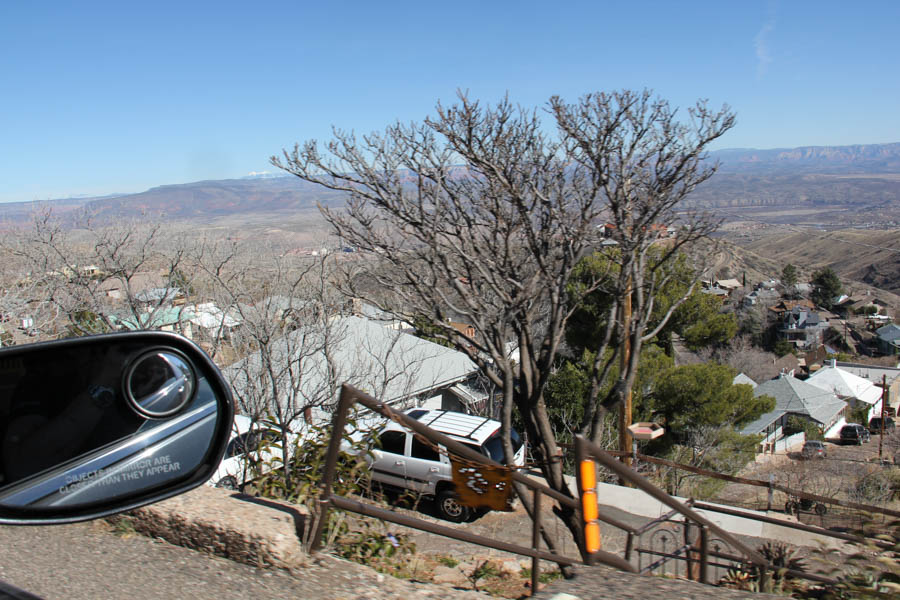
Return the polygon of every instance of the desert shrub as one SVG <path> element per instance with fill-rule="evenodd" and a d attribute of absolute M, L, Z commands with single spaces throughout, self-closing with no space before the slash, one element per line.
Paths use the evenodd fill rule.
<path fill-rule="evenodd" d="M 805 585 L 801 584 L 794 576 L 790 575 L 787 571 L 804 571 L 808 568 L 806 562 L 799 554 L 797 548 L 786 543 L 769 541 L 756 549 L 774 569 L 770 573 L 771 578 L 769 591 L 761 589 L 760 569 L 753 564 L 746 564 L 740 567 L 729 569 L 728 574 L 718 583 L 724 587 L 755 592 L 770 591 L 778 593 L 789 592 L 799 589 L 805 589 Z"/>
<path fill-rule="evenodd" d="M 889 502 L 900 494 L 900 468 L 894 467 L 873 472 L 865 476 L 858 480 L 854 488 L 855 496 L 863 500 L 876 503 Z"/>
<path fill-rule="evenodd" d="M 828 567 L 829 575 L 837 579 L 837 583 L 832 586 L 819 586 L 811 588 L 805 594 L 794 596 L 804 598 L 821 598 L 827 600 L 841 600 L 858 599 L 867 600 L 896 598 L 900 597 L 900 520 L 887 523 L 868 522 L 861 530 L 853 532 L 869 540 L 865 543 L 850 543 L 856 551 L 848 557 L 838 556 L 838 549 L 821 549 L 817 551 L 816 561 Z M 877 545 L 876 540 L 884 545 Z"/>

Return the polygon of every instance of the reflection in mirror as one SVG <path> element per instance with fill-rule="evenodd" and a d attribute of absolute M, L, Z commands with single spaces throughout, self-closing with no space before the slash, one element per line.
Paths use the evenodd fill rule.
<path fill-rule="evenodd" d="M 186 358 L 174 351 L 161 349 L 149 352 L 136 359 L 125 375 L 124 390 L 127 397 L 139 414 L 152 418 L 162 418 L 175 414 L 188 403 L 195 389 L 195 376 Z"/>
<path fill-rule="evenodd" d="M 207 459 L 215 437 L 221 406 L 205 373 L 195 367 L 182 351 L 166 347 L 149 348 L 146 340 L 126 336 L 57 344 L 24 352 L 0 351 L 0 508 L 22 508 L 44 510 L 76 507 L 138 495 L 191 477 Z"/>

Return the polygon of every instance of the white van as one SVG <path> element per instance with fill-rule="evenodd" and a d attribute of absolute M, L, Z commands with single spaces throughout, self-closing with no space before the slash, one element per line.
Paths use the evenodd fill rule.
<path fill-rule="evenodd" d="M 438 511 L 443 518 L 451 521 L 460 522 L 468 520 L 472 514 L 471 509 L 459 503 L 453 489 L 451 464 L 445 452 L 440 452 L 432 445 L 426 444 L 396 422 L 390 421 L 378 430 L 379 445 L 372 450 L 370 459 L 373 480 L 392 487 L 411 490 L 435 498 Z M 500 463 L 504 463 L 499 421 L 457 412 L 438 410 L 410 409 L 406 414 L 433 429 Z M 525 447 L 518 433 L 512 431 L 511 439 L 515 453 L 513 463 L 522 467 L 525 461 Z"/>
<path fill-rule="evenodd" d="M 232 430 L 231 437 L 220 465 L 207 484 L 230 490 L 240 490 L 247 481 L 259 474 L 259 466 L 263 464 L 270 464 L 274 456 L 272 444 L 262 444 L 263 438 L 267 433 L 258 423 L 254 424 L 250 418 L 242 415 L 235 415 Z"/>

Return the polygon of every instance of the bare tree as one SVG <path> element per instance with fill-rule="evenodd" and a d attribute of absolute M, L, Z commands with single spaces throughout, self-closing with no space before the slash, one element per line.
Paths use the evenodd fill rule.
<path fill-rule="evenodd" d="M 330 255 L 304 256 L 277 253 L 257 246 L 251 253 L 236 244 L 218 241 L 205 243 L 198 253 L 199 282 L 208 293 L 214 293 L 215 303 L 240 323 L 228 340 L 220 340 L 217 345 L 222 356 L 232 355 L 238 358 L 222 371 L 233 390 L 240 412 L 255 421 L 264 421 L 278 432 L 281 463 L 290 464 L 297 440 L 303 439 L 310 427 L 326 422 L 337 400 L 339 389 L 343 383 L 351 383 L 382 397 L 412 400 L 417 389 L 430 387 L 422 383 L 417 367 L 429 357 L 407 343 L 414 337 L 363 319 L 345 315 L 345 299 L 333 284 L 339 276 L 336 258 Z M 291 469 L 285 469 L 285 487 L 291 488 Z M 381 335 L 366 335 L 374 331 Z"/>
<path fill-rule="evenodd" d="M 570 495 L 542 394 L 564 336 L 565 325 L 583 296 L 601 287 L 614 297 L 608 320 L 609 327 L 596 356 L 614 361 L 629 339 L 631 351 L 610 404 L 623 400 L 634 380 L 642 343 L 656 331 L 645 331 L 653 306 L 653 288 L 662 284 L 662 265 L 678 251 L 712 231 L 715 224 L 700 215 L 676 214 L 680 201 L 715 170 L 703 162 L 705 147 L 733 126 L 733 115 L 725 108 L 715 114 L 701 102 L 688 111 L 689 123 L 681 123 L 667 103 L 648 93 L 624 92 L 589 94 L 573 105 L 552 97 L 546 110 L 557 126 L 555 136 L 545 129 L 538 112 L 515 107 L 507 100 L 487 108 L 461 94 L 459 103 L 448 107 L 438 104 L 436 116 L 419 123 L 391 125 L 385 132 L 360 138 L 338 129 L 323 152 L 314 140 L 272 159 L 273 164 L 305 180 L 349 194 L 347 210 L 323 210 L 341 239 L 373 255 L 373 276 L 388 293 L 382 306 L 411 320 L 427 319 L 438 336 L 467 352 L 503 394 L 501 420 L 507 457 L 513 457 L 509 436 L 514 407 L 519 412 L 548 485 Z M 615 273 L 603 273 L 573 290 L 569 284 L 578 261 L 600 246 L 600 226 L 608 221 L 613 227 Z M 678 225 L 661 259 L 650 265 L 646 254 L 668 227 Z M 594 391 L 586 423 L 598 437 L 605 412 Z M 449 317 L 461 317 L 476 328 L 475 337 L 451 327 Z M 580 526 L 574 512 L 562 508 L 559 513 L 576 537 Z M 593 371 L 598 391 L 611 363 L 599 363 Z M 620 309 L 627 298 L 633 302 L 633 317 L 623 323 Z M 507 345 L 512 342 L 518 347 L 518 360 L 511 360 Z"/>
<path fill-rule="evenodd" d="M 33 275 L 30 264 L 19 252 L 19 239 L 13 232 L 7 232 L 5 244 L 0 244 L 0 347 L 39 340 L 55 330 L 59 321 L 59 312 L 54 305 L 48 302 L 39 278 Z"/>
<path fill-rule="evenodd" d="M 197 247 L 195 258 L 201 286 L 225 314 L 233 316 L 239 325 L 226 341 L 219 333 L 211 342 L 217 351 L 239 358 L 222 371 L 232 388 L 240 412 L 257 422 L 264 420 L 278 432 L 282 464 L 289 464 L 294 442 L 312 420 L 312 411 L 333 402 L 340 385 L 339 370 L 333 356 L 333 348 L 339 343 L 341 333 L 332 320 L 340 308 L 341 299 L 334 293 L 329 279 L 331 263 L 326 257 L 302 257 L 280 254 L 258 248 L 248 253 L 235 243 L 208 240 Z M 286 485 L 290 486 L 290 470 L 285 470 Z"/>
<path fill-rule="evenodd" d="M 727 346 L 721 347 L 713 347 L 701 349 L 698 353 L 703 362 L 716 362 L 729 365 L 739 373 L 743 373 L 749 377 L 755 382 L 760 383 L 779 375 L 774 365 L 777 356 L 754 345 L 747 334 L 733 338 Z"/>
<path fill-rule="evenodd" d="M 43 296 L 67 319 L 68 334 L 81 335 L 116 330 L 123 326 L 145 329 L 157 328 L 162 312 L 171 308 L 174 297 L 185 292 L 181 287 L 188 285 L 186 264 L 188 244 L 184 232 L 162 224 L 135 220 L 102 226 L 85 219 L 76 229 L 65 227 L 46 210 L 35 215 L 32 228 L 5 242 L 8 249 L 28 266 L 31 280 L 41 288 Z M 177 331 L 181 321 L 180 313 L 172 324 Z M 150 287 L 156 287 L 155 294 L 144 295 Z"/>

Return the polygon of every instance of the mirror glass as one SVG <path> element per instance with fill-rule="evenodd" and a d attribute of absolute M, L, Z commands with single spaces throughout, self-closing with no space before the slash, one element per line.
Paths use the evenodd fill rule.
<path fill-rule="evenodd" d="M 102 336 L 0 351 L 0 511 L 5 508 L 65 514 L 65 510 L 138 497 L 196 477 L 216 450 L 214 440 L 222 435 L 220 414 L 226 417 L 231 404 L 223 403 L 221 388 L 209 367 L 198 368 L 190 347 L 177 348 L 171 334 L 156 336 L 144 333 Z"/>
<path fill-rule="evenodd" d="M 161 349 L 149 352 L 137 358 L 126 373 L 123 385 L 126 396 L 139 413 L 150 418 L 163 418 L 176 413 L 188 403 L 194 392 L 196 383 L 194 374 L 186 358 L 171 349 Z"/>

